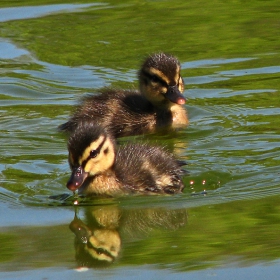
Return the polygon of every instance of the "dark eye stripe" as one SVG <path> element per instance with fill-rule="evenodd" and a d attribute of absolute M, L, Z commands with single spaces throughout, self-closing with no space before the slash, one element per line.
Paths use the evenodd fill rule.
<path fill-rule="evenodd" d="M 106 135 L 103 140 L 97 148 L 98 149 L 93 150 L 97 153 L 95 154 L 98 155 L 104 144 L 107 139 Z M 86 164 L 92 157 L 90 154 L 89 157 L 85 160 L 82 162 L 82 166 L 85 167 Z"/>
<path fill-rule="evenodd" d="M 168 86 L 166 82 L 160 77 L 154 74 L 150 74 L 150 73 L 144 70 L 142 70 L 143 75 L 147 77 L 148 79 L 152 81 L 157 82 L 165 86 Z"/>

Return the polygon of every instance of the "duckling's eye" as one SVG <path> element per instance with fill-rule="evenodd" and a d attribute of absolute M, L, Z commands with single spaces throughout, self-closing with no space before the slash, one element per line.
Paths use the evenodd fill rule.
<path fill-rule="evenodd" d="M 158 83 L 162 81 L 155 75 L 151 75 L 150 80 L 152 81 L 150 82 Z"/>
<path fill-rule="evenodd" d="M 95 150 L 92 150 L 90 153 L 90 158 L 94 158 L 98 155 L 99 151 Z"/>
<path fill-rule="evenodd" d="M 104 254 L 107 252 L 102 248 L 97 248 L 96 251 L 98 255 Z"/>

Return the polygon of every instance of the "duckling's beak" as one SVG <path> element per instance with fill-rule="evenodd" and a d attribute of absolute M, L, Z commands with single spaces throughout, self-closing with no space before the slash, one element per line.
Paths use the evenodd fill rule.
<path fill-rule="evenodd" d="M 88 172 L 85 172 L 82 166 L 80 166 L 78 167 L 73 169 L 71 176 L 68 182 L 67 183 L 67 188 L 72 191 L 74 191 L 78 189 L 83 183 L 88 176 Z"/>
<path fill-rule="evenodd" d="M 181 105 L 185 104 L 186 100 L 185 98 L 179 90 L 177 86 L 178 85 L 173 85 L 175 86 L 169 86 L 167 91 L 165 95 L 166 98 L 172 102 L 177 104 Z"/>
<path fill-rule="evenodd" d="M 81 220 L 76 217 L 75 217 L 73 221 L 70 223 L 69 227 L 71 230 L 76 236 L 79 242 L 83 243 L 87 243 L 87 242 L 92 234 L 90 230 Z"/>

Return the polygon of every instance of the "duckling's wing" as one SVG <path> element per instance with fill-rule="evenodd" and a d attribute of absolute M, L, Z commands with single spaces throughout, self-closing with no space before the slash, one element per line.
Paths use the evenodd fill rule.
<path fill-rule="evenodd" d="M 184 187 L 181 177 L 183 172 L 179 163 L 174 159 L 173 155 L 167 152 L 163 149 L 159 147 L 151 146 L 144 144 L 129 144 L 119 149 L 116 156 L 115 167 L 116 175 L 123 183 L 124 187 L 136 192 L 147 193 L 167 193 L 171 194 L 181 192 Z"/>
<path fill-rule="evenodd" d="M 114 100 L 118 98 L 117 94 L 113 94 L 112 92 L 103 93 L 86 95 L 81 98 L 78 104 L 75 109 L 74 113 L 67 122 L 59 126 L 58 128 L 60 131 L 71 132 L 77 127 L 79 123 L 86 121 L 91 121 L 97 125 L 103 125 L 105 128 L 108 123 L 108 115 L 113 114 L 112 110 L 116 107 Z"/>
<path fill-rule="evenodd" d="M 152 130 L 156 124 L 156 118 L 154 114 L 154 109 L 152 105 L 136 91 L 107 89 L 101 91 L 101 93 L 97 95 L 87 95 L 82 98 L 74 113 L 67 122 L 58 127 L 59 131 L 69 132 L 73 131 L 78 125 L 80 123 L 84 121 L 90 121 L 107 129 L 109 133 L 117 137 L 140 134 L 144 132 Z"/>

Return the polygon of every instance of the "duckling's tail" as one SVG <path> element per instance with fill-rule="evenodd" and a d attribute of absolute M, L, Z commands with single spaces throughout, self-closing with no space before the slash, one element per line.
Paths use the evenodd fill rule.
<path fill-rule="evenodd" d="M 64 123 L 60 125 L 57 127 L 58 131 L 63 132 L 67 132 L 71 131 L 71 126 L 69 122 L 65 122 L 67 123 Z"/>
<path fill-rule="evenodd" d="M 177 160 L 177 162 L 180 167 L 183 166 L 188 165 L 188 163 L 186 161 L 182 160 Z"/>
<path fill-rule="evenodd" d="M 182 160 L 177 160 L 177 162 L 180 167 L 188 165 L 188 163 L 186 161 Z M 190 172 L 184 169 L 181 169 L 181 173 L 182 171 L 181 175 L 185 176 L 183 175 L 189 175 L 190 173 Z"/>

